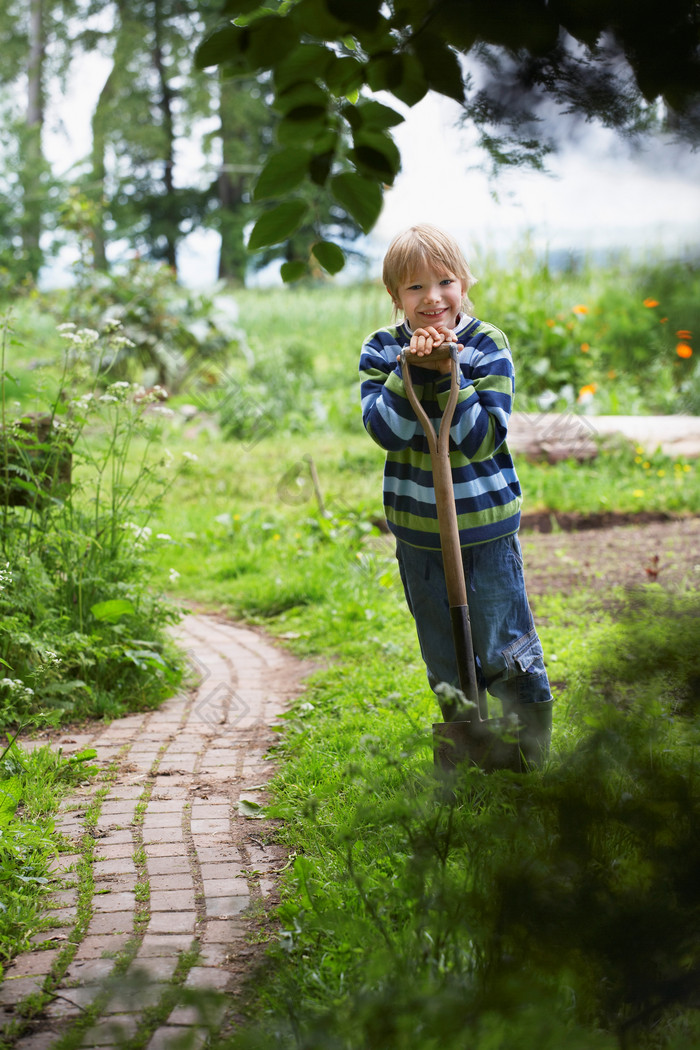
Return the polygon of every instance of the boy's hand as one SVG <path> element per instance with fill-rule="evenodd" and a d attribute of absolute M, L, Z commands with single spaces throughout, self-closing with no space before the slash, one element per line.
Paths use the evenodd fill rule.
<path fill-rule="evenodd" d="M 443 374 L 449 374 L 451 369 L 451 362 L 449 358 L 431 362 L 430 357 L 431 352 L 446 343 L 456 342 L 455 332 L 441 325 L 437 328 L 431 327 L 417 329 L 412 335 L 409 345 L 406 349 L 408 354 L 414 355 L 417 360 L 413 362 L 423 367 L 433 369 Z M 462 345 L 458 343 L 458 350 L 463 349 Z"/>

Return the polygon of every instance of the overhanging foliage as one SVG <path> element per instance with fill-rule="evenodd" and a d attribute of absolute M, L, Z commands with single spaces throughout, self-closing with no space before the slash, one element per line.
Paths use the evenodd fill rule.
<path fill-rule="evenodd" d="M 404 119 L 398 111 L 367 96 L 382 91 L 412 107 L 431 89 L 464 105 L 466 117 L 482 131 L 481 143 L 496 164 L 529 163 L 540 166 L 550 144 L 540 119 L 554 107 L 557 121 L 579 117 L 598 120 L 626 135 L 668 130 L 690 144 L 700 140 L 700 12 L 694 0 L 669 0 L 661 16 L 650 0 L 635 4 L 594 0 L 343 0 L 228 0 L 223 13 L 229 20 L 215 29 L 200 45 L 196 59 L 201 68 L 219 66 L 226 77 L 272 74 L 273 108 L 279 115 L 277 137 L 280 148 L 263 167 L 255 196 L 285 198 L 285 207 L 274 206 L 273 219 L 261 216 L 248 244 L 252 250 L 284 242 L 299 226 L 301 208 L 290 207 L 289 196 L 303 180 L 326 187 L 367 233 L 378 219 L 384 187 L 392 185 L 402 162 L 390 130 Z M 479 62 L 479 84 L 463 61 Z M 286 273 L 300 275 L 306 267 L 289 266 Z"/>

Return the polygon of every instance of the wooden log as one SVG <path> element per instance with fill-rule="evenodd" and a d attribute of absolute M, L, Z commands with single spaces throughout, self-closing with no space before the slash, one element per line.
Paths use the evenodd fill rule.
<path fill-rule="evenodd" d="M 581 462 L 593 459 L 598 455 L 597 431 L 594 424 L 587 417 L 571 413 L 548 413 L 534 414 L 514 413 L 509 421 L 508 446 L 511 452 L 536 460 L 545 460 L 552 464 L 567 459 L 572 459 Z"/>
<path fill-rule="evenodd" d="M 45 413 L 29 413 L 0 429 L 0 502 L 8 506 L 25 506 L 42 505 L 50 498 L 62 498 L 70 488 L 72 480 L 72 456 L 71 441 L 64 430 L 55 428 L 53 415 Z"/>

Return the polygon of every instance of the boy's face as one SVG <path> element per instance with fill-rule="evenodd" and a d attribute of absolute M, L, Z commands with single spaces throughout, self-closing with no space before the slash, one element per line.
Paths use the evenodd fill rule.
<path fill-rule="evenodd" d="M 403 311 L 412 330 L 421 328 L 445 326 L 450 329 L 454 328 L 461 306 L 464 289 L 460 279 L 446 271 L 436 271 L 431 264 L 426 262 L 415 271 L 409 274 L 404 282 L 400 284 L 393 299 L 396 305 Z"/>

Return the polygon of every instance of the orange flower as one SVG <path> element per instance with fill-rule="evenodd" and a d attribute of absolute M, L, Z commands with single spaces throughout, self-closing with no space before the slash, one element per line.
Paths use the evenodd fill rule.
<path fill-rule="evenodd" d="M 676 335 L 680 340 L 689 341 L 692 337 L 692 332 L 689 330 L 683 329 L 676 331 Z"/>
<path fill-rule="evenodd" d="M 668 317 L 663 317 L 659 319 L 660 323 L 663 324 L 667 323 L 668 319 Z"/>
<path fill-rule="evenodd" d="M 617 378 L 617 374 L 615 370 L 609 370 L 607 374 L 608 379 L 613 380 Z"/>
<path fill-rule="evenodd" d="M 643 301 L 643 305 L 648 308 L 652 308 L 659 305 L 659 301 L 652 298 L 647 298 Z"/>
<path fill-rule="evenodd" d="M 676 352 L 679 357 L 683 359 L 688 359 L 692 356 L 693 352 L 691 346 L 683 342 L 679 342 L 676 347 Z"/>
<path fill-rule="evenodd" d="M 582 304 L 578 304 L 572 308 L 572 312 L 578 315 L 584 315 L 588 313 L 588 307 Z"/>
<path fill-rule="evenodd" d="M 593 383 L 588 384 L 579 389 L 579 400 L 594 395 L 597 389 L 597 384 Z"/>
<path fill-rule="evenodd" d="M 588 353 L 590 349 L 590 344 L 586 342 L 582 343 L 580 348 L 583 353 Z"/>
<path fill-rule="evenodd" d="M 555 320 L 551 319 L 547 319 L 545 323 L 546 323 L 547 326 L 552 327 L 556 324 Z"/>

